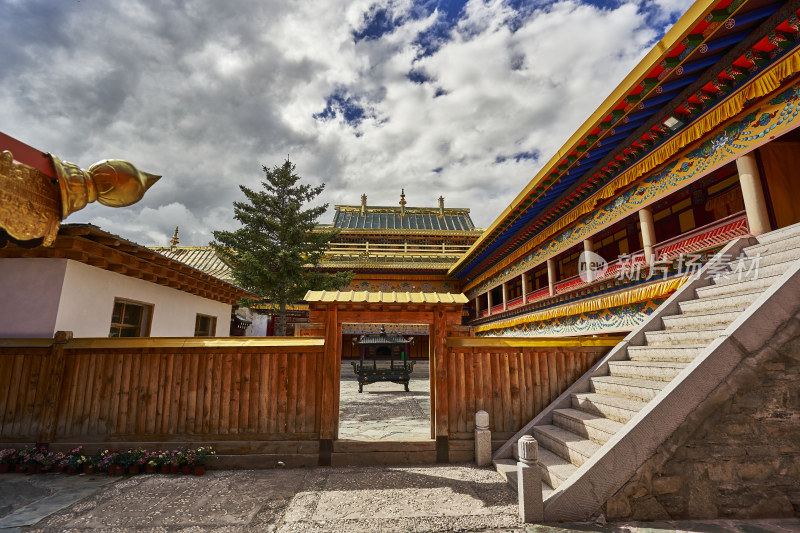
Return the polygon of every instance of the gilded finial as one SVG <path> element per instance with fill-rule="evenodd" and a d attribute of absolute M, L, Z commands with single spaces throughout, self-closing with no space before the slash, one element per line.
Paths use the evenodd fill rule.
<path fill-rule="evenodd" d="M 438 198 L 439 206 L 439 217 L 443 217 L 444 215 L 444 198 L 445 197 L 441 196 Z"/>
<path fill-rule="evenodd" d="M 144 194 L 161 176 L 141 171 L 135 166 L 127 161 L 114 159 L 100 161 L 91 166 L 85 171 L 73 163 L 62 161 L 55 156 L 51 156 L 57 173 L 59 186 L 61 193 L 62 219 L 84 207 L 88 203 L 96 201 L 109 207 L 124 207 L 138 202 Z"/>
<path fill-rule="evenodd" d="M 405 206 L 407 203 L 405 199 L 404 189 L 401 189 L 401 199 L 399 203 L 401 207 L 400 211 L 401 215 L 401 217 L 403 217 L 405 213 Z"/>
<path fill-rule="evenodd" d="M 366 194 L 362 194 L 361 199 L 361 210 L 360 214 L 361 216 L 365 216 L 367 211 L 367 196 Z"/>
<path fill-rule="evenodd" d="M 177 247 L 179 243 L 179 230 L 178 226 L 176 226 L 173 237 L 172 236 L 171 243 L 171 248 L 174 248 L 173 249 Z"/>

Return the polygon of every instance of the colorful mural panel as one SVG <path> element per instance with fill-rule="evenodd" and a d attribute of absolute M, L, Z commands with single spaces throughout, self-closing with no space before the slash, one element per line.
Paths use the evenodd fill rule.
<path fill-rule="evenodd" d="M 530 337 L 565 336 L 628 332 L 642 324 L 655 309 L 665 301 L 663 297 L 640 302 L 636 302 L 615 307 L 539 321 L 531 322 L 484 332 L 479 332 L 475 335 L 481 337 Z"/>

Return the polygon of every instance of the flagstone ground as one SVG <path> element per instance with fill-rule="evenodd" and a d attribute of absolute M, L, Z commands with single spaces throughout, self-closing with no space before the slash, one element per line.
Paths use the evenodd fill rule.
<path fill-rule="evenodd" d="M 409 391 L 405 391 L 403 385 L 386 382 L 370 384 L 365 386 L 362 393 L 358 393 L 358 384 L 350 362 L 343 362 L 341 373 L 339 439 L 370 440 L 407 440 L 430 439 L 430 391 L 428 361 L 416 362 L 409 385 Z"/>
<path fill-rule="evenodd" d="M 0 533 L 64 532 L 233 533 L 267 532 L 286 533 L 376 533 L 490 532 L 501 533 L 562 533 L 573 531 L 629 532 L 633 533 L 687 531 L 706 532 L 771 533 L 800 531 L 800 519 L 735 521 L 724 520 L 602 524 L 598 523 L 523 525 L 517 517 L 516 496 L 492 469 L 463 465 L 395 467 L 368 467 L 222 471 L 211 471 L 202 477 L 154 474 L 130 477 L 5 474 L 0 477 Z"/>

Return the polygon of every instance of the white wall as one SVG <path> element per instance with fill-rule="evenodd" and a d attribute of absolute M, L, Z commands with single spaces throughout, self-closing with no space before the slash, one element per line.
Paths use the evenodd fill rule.
<path fill-rule="evenodd" d="M 256 312 L 249 308 L 246 307 L 237 309 L 237 314 L 252 322 L 245 330 L 245 336 L 266 336 L 269 322 L 269 315 L 263 315 Z"/>
<path fill-rule="evenodd" d="M 108 337 L 115 297 L 149 304 L 153 306 L 153 313 L 150 336 L 194 336 L 196 313 L 217 317 L 216 336 L 229 336 L 231 305 L 221 303 L 205 298 L 143 280 L 112 272 L 78 262 L 69 260 L 67 267 L 54 331 L 72 331 L 75 337 Z"/>
<path fill-rule="evenodd" d="M 67 259 L 23 258 L 0 259 L 0 338 L 52 337 L 54 333 L 60 295 L 67 264 Z"/>

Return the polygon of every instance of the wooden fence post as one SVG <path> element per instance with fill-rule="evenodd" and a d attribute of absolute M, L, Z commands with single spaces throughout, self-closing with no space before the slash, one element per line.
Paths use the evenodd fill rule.
<path fill-rule="evenodd" d="M 72 332 L 59 331 L 55 333 L 54 340 L 49 357 L 50 361 L 50 372 L 49 381 L 46 390 L 46 402 L 43 409 L 40 424 L 39 443 L 49 443 L 54 439 L 57 423 L 58 404 L 62 394 L 61 388 L 65 371 L 65 361 L 64 350 L 66 343 L 74 337 Z"/>
<path fill-rule="evenodd" d="M 335 381 L 338 375 L 336 367 L 337 361 L 337 354 L 338 310 L 335 302 L 326 307 L 325 326 L 325 341 L 323 361 L 322 392 L 322 405 L 320 435 L 319 466 L 330 466 L 333 448 L 333 441 L 336 437 L 338 414 L 338 399 L 336 395 L 338 391 L 338 385 Z"/>
<path fill-rule="evenodd" d="M 434 350 L 436 379 L 436 403 L 435 407 L 436 429 L 436 451 L 437 463 L 449 463 L 449 435 L 448 412 L 449 406 L 447 384 L 448 379 L 447 372 L 446 336 L 447 332 L 445 314 L 445 310 L 438 306 L 435 311 L 432 331 L 433 339 L 432 345 Z"/>

